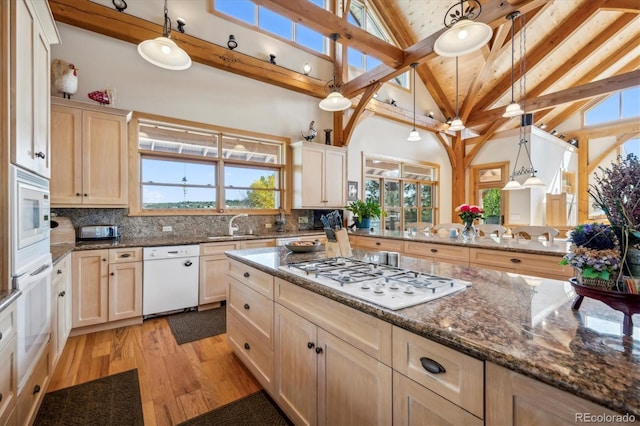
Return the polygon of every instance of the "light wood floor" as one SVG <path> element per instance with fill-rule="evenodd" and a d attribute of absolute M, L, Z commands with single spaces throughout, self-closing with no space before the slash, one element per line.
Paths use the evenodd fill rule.
<path fill-rule="evenodd" d="M 260 385 L 233 354 L 224 334 L 177 346 L 166 319 L 154 318 L 139 325 L 73 337 L 68 340 L 51 380 L 48 392 L 74 385 L 135 368 L 138 372 L 145 425 L 174 425 L 262 389 Z"/>

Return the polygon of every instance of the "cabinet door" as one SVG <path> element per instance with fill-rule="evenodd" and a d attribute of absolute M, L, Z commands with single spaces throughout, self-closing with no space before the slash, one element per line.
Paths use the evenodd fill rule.
<path fill-rule="evenodd" d="M 72 253 L 72 281 L 73 319 L 72 324 L 74 328 L 107 322 L 108 318 L 108 250 L 92 250 L 88 251 L 77 251 Z"/>
<path fill-rule="evenodd" d="M 127 124 L 124 116 L 93 111 L 83 111 L 82 150 L 83 186 L 83 204 L 88 205 L 118 205 L 127 206 L 127 153 L 126 134 Z"/>
<path fill-rule="evenodd" d="M 224 253 L 219 255 L 201 256 L 199 263 L 199 305 L 202 305 L 226 300 L 227 296 L 227 282 L 226 278 L 229 267 L 229 263 Z"/>
<path fill-rule="evenodd" d="M 346 205 L 346 156 L 345 152 L 339 152 L 327 150 L 325 154 L 324 185 L 324 195 L 325 207 L 334 207 L 341 208 Z"/>
<path fill-rule="evenodd" d="M 302 160 L 302 187 L 300 190 L 302 197 L 302 207 L 324 207 L 326 199 L 324 197 L 324 183 L 321 181 L 324 179 L 325 159 L 324 150 L 313 147 L 309 147 L 305 146 L 303 151 Z"/>
<path fill-rule="evenodd" d="M 50 85 L 50 50 L 49 43 L 39 25 L 36 25 L 36 31 L 34 45 L 34 98 L 33 102 L 34 120 L 34 171 L 43 176 L 49 178 L 51 170 L 50 145 L 50 107 L 49 103 Z"/>
<path fill-rule="evenodd" d="M 109 310 L 108 321 L 114 321 L 143 315 L 142 314 L 142 262 L 129 262 L 129 263 L 109 264 Z"/>
<path fill-rule="evenodd" d="M 52 161 L 56 166 L 52 169 L 50 187 L 51 188 L 51 204 L 82 205 L 82 113 L 79 109 L 56 105 L 51 105 L 51 155 Z"/>
<path fill-rule="evenodd" d="M 3 368 L 0 368 L 0 394 L 2 397 L 0 400 L 0 424 L 5 425 L 11 425 L 15 423 L 7 423 L 16 405 L 17 397 L 17 339 L 14 335 L 0 351 L 0 364 Z"/>
<path fill-rule="evenodd" d="M 275 308 L 275 354 L 276 376 L 274 393 L 276 401 L 294 423 L 298 425 L 317 424 L 317 360 L 319 355 L 315 352 L 317 329 L 315 325 L 276 303 Z"/>
<path fill-rule="evenodd" d="M 318 424 L 325 425 L 392 425 L 392 372 L 390 367 L 367 355 L 342 340 L 319 328 L 317 346 L 321 351 L 318 356 Z"/>

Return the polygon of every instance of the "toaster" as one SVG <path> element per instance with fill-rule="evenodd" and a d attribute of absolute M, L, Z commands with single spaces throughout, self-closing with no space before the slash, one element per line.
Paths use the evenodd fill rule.
<path fill-rule="evenodd" d="M 103 240 L 116 239 L 120 237 L 118 226 L 116 225 L 87 225 L 78 227 L 77 234 L 77 240 Z"/>

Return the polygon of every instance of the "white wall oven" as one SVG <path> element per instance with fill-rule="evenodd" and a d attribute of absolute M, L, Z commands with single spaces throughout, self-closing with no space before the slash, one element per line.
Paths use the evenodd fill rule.
<path fill-rule="evenodd" d="M 28 271 L 32 271 L 39 258 L 50 253 L 50 203 L 49 184 L 48 180 L 11 164 L 10 168 L 11 186 L 11 195 L 12 263 L 12 275 L 19 276 Z"/>

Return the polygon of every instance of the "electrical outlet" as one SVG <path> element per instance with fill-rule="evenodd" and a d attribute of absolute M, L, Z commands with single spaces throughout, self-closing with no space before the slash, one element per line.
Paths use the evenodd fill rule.
<path fill-rule="evenodd" d="M 265 226 L 266 229 L 270 229 L 272 226 L 272 224 L 270 223 L 266 223 Z"/>
<path fill-rule="evenodd" d="M 308 223 L 308 217 L 304 216 L 302 216 L 298 218 L 298 221 L 299 225 L 307 225 Z"/>
<path fill-rule="evenodd" d="M 172 232 L 172 226 L 163 226 L 162 229 L 163 232 Z"/>

